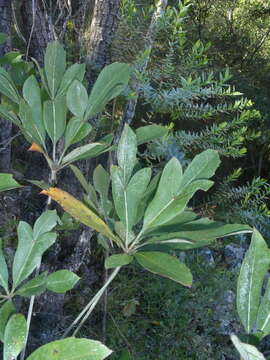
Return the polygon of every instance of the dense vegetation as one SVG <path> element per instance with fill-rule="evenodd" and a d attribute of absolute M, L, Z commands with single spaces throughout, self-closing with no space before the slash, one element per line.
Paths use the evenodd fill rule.
<path fill-rule="evenodd" d="M 101 360 L 108 357 L 115 360 L 192 359 L 262 360 L 270 357 L 270 286 L 268 273 L 270 262 L 269 154 L 270 66 L 270 3 L 260 0 L 94 0 L 56 0 L 0 0 L 0 239 L 0 347 L 4 360 L 74 360 Z"/>

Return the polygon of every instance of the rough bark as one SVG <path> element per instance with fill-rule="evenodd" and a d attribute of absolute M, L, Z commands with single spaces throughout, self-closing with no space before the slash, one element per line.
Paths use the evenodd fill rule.
<path fill-rule="evenodd" d="M 12 124 L 4 119 L 0 119 L 0 172 L 8 172 L 10 168 L 10 144 Z M 7 40 L 0 48 L 0 58 L 7 52 L 11 50 L 11 29 L 12 19 L 11 0 L 0 0 L 0 31 L 8 35 Z"/>
<path fill-rule="evenodd" d="M 54 40 L 54 34 L 52 25 L 50 20 L 44 8 L 42 0 L 23 0 L 21 7 L 21 13 L 23 24 L 24 35 L 26 39 L 27 43 L 27 55 L 34 57 L 42 66 L 44 62 L 44 55 L 47 45 L 50 41 Z"/>
<path fill-rule="evenodd" d="M 110 48 L 115 31 L 116 31 L 119 20 L 119 12 L 120 4 L 121 0 L 96 0 L 91 24 L 90 29 L 90 37 L 89 42 L 87 46 L 87 56 L 88 72 L 89 88 L 91 88 L 96 79 L 97 76 L 104 66 L 110 63 Z"/>

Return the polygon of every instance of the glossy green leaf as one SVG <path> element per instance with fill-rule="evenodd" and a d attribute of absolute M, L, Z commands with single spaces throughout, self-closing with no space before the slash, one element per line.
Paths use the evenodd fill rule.
<path fill-rule="evenodd" d="M 192 275 L 190 271 L 184 263 L 180 262 L 176 257 L 160 252 L 152 252 L 138 252 L 134 255 L 139 264 L 147 270 L 151 272 L 168 278 L 181 284 L 185 286 L 191 287 L 192 283 Z"/>
<path fill-rule="evenodd" d="M 137 144 L 140 145 L 151 141 L 162 137 L 166 135 L 168 133 L 168 129 L 166 127 L 158 125 L 153 124 L 153 125 L 144 126 L 137 129 L 136 130 Z"/>
<path fill-rule="evenodd" d="M 184 191 L 174 198 L 164 206 L 159 212 L 155 214 L 148 212 L 149 216 L 144 222 L 143 231 L 159 226 L 164 225 L 169 222 L 170 222 L 182 213 L 185 209 L 187 205 L 190 200 L 198 190 L 207 191 L 213 184 L 213 182 L 209 180 L 196 180 L 185 187 Z M 150 210 L 153 211 L 153 209 Z"/>
<path fill-rule="evenodd" d="M 63 76 L 65 72 L 66 64 L 66 53 L 62 45 L 58 41 L 54 41 L 49 43 L 47 47 L 44 60 L 44 64 L 47 82 L 51 97 L 54 98 L 61 83 Z"/>
<path fill-rule="evenodd" d="M 119 142 L 117 150 L 117 158 L 119 167 L 123 170 L 123 180 L 125 185 L 126 185 L 130 178 L 134 167 L 136 162 L 137 144 L 136 136 L 135 134 L 128 125 L 125 125 L 124 129 Z"/>
<path fill-rule="evenodd" d="M 42 254 L 56 241 L 57 234 L 53 233 L 46 233 L 40 236 L 35 240 L 33 235 L 33 231 L 30 225 L 25 222 L 20 221 L 18 228 L 18 244 L 17 249 L 15 253 L 12 270 L 13 276 L 13 287 L 15 288 L 33 272 L 36 267 L 40 265 Z"/>
<path fill-rule="evenodd" d="M 118 63 L 114 63 L 105 67 L 100 73 L 94 85 L 89 98 L 88 106 L 86 111 L 85 120 L 92 118 L 102 111 L 107 103 L 114 98 L 120 94 L 128 83 L 130 74 L 130 67 L 128 64 Z"/>
<path fill-rule="evenodd" d="M 232 334 L 231 337 L 231 339 L 235 347 L 239 353 L 241 357 L 241 360 L 265 360 L 265 358 L 263 354 L 259 352 L 257 348 L 249 344 L 244 343 L 239 340 L 237 336 Z"/>
<path fill-rule="evenodd" d="M 120 167 L 112 166 L 111 170 L 112 186 L 113 197 L 116 210 L 118 215 L 120 219 L 127 228 L 127 230 L 131 230 L 136 221 L 137 217 L 137 213 L 139 204 L 146 190 L 150 180 L 151 176 L 151 168 L 145 168 L 138 171 L 131 179 L 129 183 L 125 186 L 124 182 L 124 178 L 123 171 Z"/>
<path fill-rule="evenodd" d="M 0 67 L 0 93 L 4 95 L 14 102 L 14 103 L 19 104 L 21 99 L 16 87 L 12 79 L 8 73 L 4 68 Z"/>
<path fill-rule="evenodd" d="M 46 272 L 39 275 L 22 285 L 16 292 L 17 295 L 28 297 L 32 296 L 36 296 L 41 294 L 46 290 L 47 278 L 47 272 Z"/>
<path fill-rule="evenodd" d="M 41 93 L 39 85 L 34 75 L 31 75 L 25 82 L 23 86 L 23 96 L 26 101 L 30 107 L 32 111 L 32 118 L 36 126 L 37 130 L 40 135 L 40 142 L 41 140 L 43 144 L 44 143 L 46 134 L 45 129 L 43 122 L 42 108 L 41 97 Z"/>
<path fill-rule="evenodd" d="M 84 87 L 82 83 L 77 80 L 75 80 L 71 85 L 68 90 L 67 95 L 67 105 L 70 111 L 77 117 L 82 119 L 83 117 L 88 104 L 88 96 L 86 88 Z"/>
<path fill-rule="evenodd" d="M 86 68 L 85 64 L 73 64 L 66 70 L 62 79 L 61 84 L 57 93 L 57 96 L 61 96 L 65 94 L 69 87 L 72 83 L 75 80 L 82 81 L 84 77 L 85 73 L 85 68 Z"/>
<path fill-rule="evenodd" d="M 66 270 L 59 270 L 49 275 L 47 279 L 47 289 L 54 292 L 59 293 L 64 293 L 72 289 L 79 280 L 80 279 L 77 275 L 70 271 Z"/>
<path fill-rule="evenodd" d="M 5 258 L 3 253 L 2 246 L 2 239 L 0 239 L 0 286 L 1 286 L 6 290 L 4 291 L 8 292 L 8 270 Z"/>
<path fill-rule="evenodd" d="M 16 309 L 12 301 L 6 301 L 0 308 L 0 339 L 3 343 L 4 341 L 4 334 L 6 326 L 7 323 L 10 317 L 15 313 L 16 313 Z"/>
<path fill-rule="evenodd" d="M 220 163 L 218 152 L 214 150 L 209 149 L 209 150 L 204 151 L 195 157 L 189 165 L 186 170 L 183 176 L 181 184 L 181 189 L 188 185 L 195 180 L 202 179 L 208 179 L 213 176 L 216 170 Z"/>
<path fill-rule="evenodd" d="M 159 183 L 155 196 L 147 208 L 145 213 L 144 220 L 144 228 L 148 227 L 156 218 L 166 210 L 175 199 L 179 193 L 180 189 L 180 185 L 182 177 L 182 168 L 180 162 L 176 158 L 172 158 L 166 165 L 163 170 Z"/>
<path fill-rule="evenodd" d="M 66 101 L 64 95 L 52 101 L 50 100 L 44 103 L 43 111 L 43 115 L 45 127 L 48 134 L 54 144 L 57 142 L 64 133 L 66 128 L 66 116 L 67 112 Z"/>
<path fill-rule="evenodd" d="M 23 187 L 18 182 L 14 180 L 12 175 L 10 174 L 4 173 L 0 173 L 0 192 L 18 188 Z"/>
<path fill-rule="evenodd" d="M 237 310 L 242 323 L 248 335 L 251 332 L 256 320 L 260 303 L 261 291 L 264 277 L 269 267 L 270 261 L 270 253 L 266 243 L 260 233 L 255 228 L 254 230 L 250 245 L 242 264 L 238 280 L 237 291 Z"/>
<path fill-rule="evenodd" d="M 215 239 L 238 234 L 252 232 L 252 229 L 248 225 L 236 224 L 225 224 L 205 218 L 202 218 L 184 223 L 175 223 L 159 227 L 150 232 L 147 233 L 147 237 L 152 237 L 148 242 L 155 243 L 162 243 L 165 241 L 172 239 L 185 240 L 189 241 L 188 243 L 182 242 L 174 242 L 173 248 L 178 249 L 185 250 L 200 247 L 210 243 Z M 183 221 L 190 219 L 192 219 L 193 214 L 187 216 L 186 211 L 180 215 L 183 215 Z"/>
<path fill-rule="evenodd" d="M 108 145 L 103 143 L 91 143 L 77 148 L 73 150 L 64 157 L 62 161 L 63 164 L 71 163 L 75 161 L 95 157 L 102 153 L 108 149 Z"/>
<path fill-rule="evenodd" d="M 69 338 L 64 339 L 55 341 L 42 346 L 33 352 L 26 360 L 102 360 L 108 357 L 111 353 L 113 352 L 100 342 L 92 340 L 85 339 Z"/>
<path fill-rule="evenodd" d="M 65 132 L 65 147 L 66 149 L 71 145 L 81 141 L 82 140 L 91 132 L 92 128 L 92 126 L 88 123 L 84 123 L 81 119 L 73 117 L 74 118 L 70 119 L 67 125 Z"/>
<path fill-rule="evenodd" d="M 39 216 L 39 217 L 36 221 L 33 228 L 33 236 L 35 240 L 42 235 L 52 230 L 57 224 L 58 223 L 60 223 L 60 219 L 57 214 L 56 210 L 47 210 Z"/>
<path fill-rule="evenodd" d="M 122 253 L 124 254 L 117 254 L 109 256 L 105 261 L 105 268 L 107 269 L 119 267 L 124 266 L 130 264 L 133 260 L 133 256 L 126 254 Z"/>
<path fill-rule="evenodd" d="M 6 326 L 4 336 L 4 343 L 3 360 L 15 360 L 25 346 L 26 342 L 27 334 L 27 326 L 25 318 L 22 314 L 13 314 L 10 318 Z"/>

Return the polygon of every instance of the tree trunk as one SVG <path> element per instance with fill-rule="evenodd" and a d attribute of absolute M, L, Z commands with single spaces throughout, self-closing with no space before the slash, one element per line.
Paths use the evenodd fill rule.
<path fill-rule="evenodd" d="M 44 62 L 44 54 L 48 43 L 55 38 L 52 25 L 51 20 L 46 12 L 43 5 L 43 1 L 39 0 L 23 0 L 21 7 L 21 14 L 24 27 L 23 26 L 24 33 L 27 43 L 27 50 L 26 55 L 33 57 L 38 61 L 41 66 Z"/>
<path fill-rule="evenodd" d="M 102 69 L 106 65 L 110 63 L 110 48 L 115 31 L 116 31 L 119 19 L 119 12 L 120 4 L 121 0 L 96 0 L 91 24 L 90 29 L 90 37 L 89 42 L 87 46 L 87 56 L 88 72 L 89 88 L 91 89 L 96 79 L 98 74 Z"/>
<path fill-rule="evenodd" d="M 12 124 L 4 119 L 0 119 L 0 172 L 8 172 L 10 169 L 10 144 Z M 0 31 L 8 35 L 7 40 L 0 48 L 0 58 L 7 52 L 11 50 L 11 31 L 12 17 L 11 4 L 11 0 L 0 0 Z"/>

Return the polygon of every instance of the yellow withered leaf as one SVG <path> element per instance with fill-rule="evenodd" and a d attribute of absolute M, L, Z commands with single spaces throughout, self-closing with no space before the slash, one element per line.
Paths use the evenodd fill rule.
<path fill-rule="evenodd" d="M 82 223 L 94 229 L 107 237 L 112 240 L 116 240 L 115 236 L 105 222 L 100 218 L 92 211 L 80 201 L 75 198 L 70 194 L 58 188 L 54 187 L 51 187 L 46 190 L 41 191 L 41 194 L 44 194 L 50 197 L 61 205 L 66 212 Z"/>

